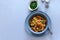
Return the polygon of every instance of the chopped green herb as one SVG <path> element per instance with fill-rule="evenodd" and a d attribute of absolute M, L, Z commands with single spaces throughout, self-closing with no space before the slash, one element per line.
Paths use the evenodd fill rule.
<path fill-rule="evenodd" d="M 41 23 L 44 24 L 44 20 L 41 20 Z"/>
<path fill-rule="evenodd" d="M 31 10 L 32 9 L 35 9 L 37 6 L 37 2 L 36 1 L 32 1 L 30 5 Z"/>

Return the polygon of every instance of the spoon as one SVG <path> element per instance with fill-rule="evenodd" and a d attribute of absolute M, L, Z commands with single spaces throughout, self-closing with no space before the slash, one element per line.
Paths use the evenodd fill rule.
<path fill-rule="evenodd" d="M 53 34 L 53 33 L 49 27 L 48 29 L 51 35 Z"/>

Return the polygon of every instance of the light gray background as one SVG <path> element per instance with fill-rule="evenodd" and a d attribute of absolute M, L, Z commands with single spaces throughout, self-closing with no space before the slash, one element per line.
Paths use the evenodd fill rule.
<path fill-rule="evenodd" d="M 0 40 L 43 40 L 39 38 L 41 37 L 34 37 L 27 34 L 24 29 L 25 26 L 24 25 L 25 20 L 28 14 L 29 14 L 28 5 L 30 1 L 31 0 L 0 0 Z M 44 6 L 45 5 L 40 2 L 42 0 L 39 0 L 38 4 L 39 2 L 39 9 L 38 10 L 45 12 L 50 16 L 52 22 L 52 26 L 53 30 L 52 40 L 60 40 L 60 0 L 51 0 L 49 9 L 45 9 Z M 46 36 L 47 40 L 51 40 L 47 37 Z"/>

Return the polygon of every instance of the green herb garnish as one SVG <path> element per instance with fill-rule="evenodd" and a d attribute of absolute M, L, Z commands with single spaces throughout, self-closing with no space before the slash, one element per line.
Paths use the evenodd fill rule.
<path fill-rule="evenodd" d="M 32 1 L 30 5 L 31 10 L 32 9 L 35 9 L 37 6 L 37 2 L 36 1 Z"/>
<path fill-rule="evenodd" d="M 41 23 L 44 24 L 44 20 L 41 20 Z"/>

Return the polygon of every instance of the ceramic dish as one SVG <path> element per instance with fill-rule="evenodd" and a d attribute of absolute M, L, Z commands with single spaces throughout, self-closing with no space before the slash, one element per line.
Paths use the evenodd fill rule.
<path fill-rule="evenodd" d="M 46 32 L 50 26 L 51 25 L 51 21 L 48 15 L 45 13 L 41 11 L 37 11 L 35 12 L 31 12 L 27 17 L 25 21 L 25 28 L 27 28 L 29 32 L 33 33 L 34 34 L 42 34 Z M 32 16 L 34 16 L 35 15 L 41 15 L 41 16 L 46 18 L 47 22 L 46 28 L 42 31 L 40 32 L 36 32 L 32 30 L 29 24 L 29 21 Z"/>
<path fill-rule="evenodd" d="M 31 0 L 28 6 L 28 8 L 30 11 L 34 11 L 34 10 L 38 9 L 38 1 L 36 0 Z M 32 5 L 31 6 L 31 4 L 32 4 Z M 31 7 L 32 7 L 32 8 L 31 9 Z"/>

